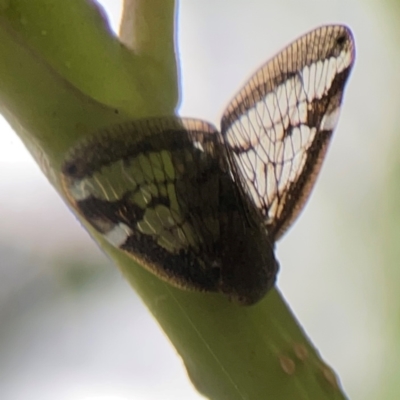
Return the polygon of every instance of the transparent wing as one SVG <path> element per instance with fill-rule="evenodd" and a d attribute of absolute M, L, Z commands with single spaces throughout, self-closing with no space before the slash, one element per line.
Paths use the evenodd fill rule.
<path fill-rule="evenodd" d="M 66 158 L 62 169 L 63 187 L 71 204 L 112 245 L 125 251 L 154 273 L 181 286 L 196 286 L 208 290 L 216 289 L 216 281 L 211 272 L 218 262 L 212 258 L 213 247 L 219 238 L 218 208 L 219 196 L 219 178 L 222 173 L 220 159 L 216 153 L 216 129 L 205 122 L 167 117 L 134 121 L 123 125 L 118 125 L 97 133 L 72 149 Z M 203 181 L 195 182 L 200 175 Z"/>
<path fill-rule="evenodd" d="M 354 44 L 352 34 L 347 27 L 334 25 L 321 27 L 301 37 L 283 50 L 258 70 L 234 98 L 226 109 L 221 122 L 221 133 L 226 146 L 233 174 L 243 190 L 252 200 L 263 216 L 267 229 L 273 240 L 277 240 L 284 232 L 298 215 L 309 195 L 321 166 L 329 140 L 338 120 L 344 87 L 354 61 Z"/>
<path fill-rule="evenodd" d="M 239 302 L 249 304 L 259 300 L 274 283 L 277 269 L 272 246 L 260 221 L 255 219 L 254 206 L 247 198 L 243 198 L 229 171 L 225 150 L 214 127 L 204 121 L 167 117 L 133 121 L 124 125 L 115 126 L 95 134 L 88 140 L 78 143 L 67 156 L 62 168 L 63 187 L 71 205 L 113 246 L 124 251 L 158 276 L 180 287 L 197 290 L 222 292 Z"/>

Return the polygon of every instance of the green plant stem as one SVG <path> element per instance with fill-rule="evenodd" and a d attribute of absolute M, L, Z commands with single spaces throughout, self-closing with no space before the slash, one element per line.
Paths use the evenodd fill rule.
<path fill-rule="evenodd" d="M 60 167 L 66 152 L 80 139 L 102 128 L 131 119 L 148 116 L 173 114 L 178 100 L 178 77 L 174 44 L 174 0 L 141 0 L 126 2 L 121 31 L 124 46 L 114 36 L 93 2 L 80 0 L 61 1 L 57 0 L 0 0 L 0 103 L 1 111 L 35 158 L 50 181 L 65 199 L 60 183 Z M 211 399 L 340 399 L 344 398 L 333 372 L 326 366 L 310 343 L 278 291 L 274 290 L 256 306 L 241 307 L 228 301 L 221 295 L 186 292 L 175 288 L 157 278 L 105 242 L 102 237 L 81 221 L 96 241 L 113 260 L 141 297 L 168 336 L 182 358 L 196 387 Z"/>

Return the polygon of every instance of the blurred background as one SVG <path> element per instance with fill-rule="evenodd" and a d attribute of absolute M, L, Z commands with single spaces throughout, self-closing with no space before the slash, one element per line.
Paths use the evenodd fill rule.
<path fill-rule="evenodd" d="M 193 0 L 180 2 L 178 14 L 178 37 L 182 90 L 180 114 L 205 119 L 217 124 L 225 106 L 251 73 L 285 45 L 307 31 L 325 23 L 345 23 L 354 31 L 357 51 L 356 63 L 346 91 L 342 115 L 320 177 L 305 210 L 295 225 L 276 247 L 281 267 L 278 286 L 321 355 L 336 371 L 350 399 L 398 399 L 400 395 L 400 270 L 400 141 L 398 135 L 400 32 L 400 7 L 396 1 L 326 0 Z M 156 323 L 118 271 L 90 239 L 41 173 L 5 120 L 0 120 L 0 326 L 0 399 L 5 400 L 102 400 L 200 399 L 188 380 L 183 364 Z M 99 1 L 108 14 L 113 29 L 118 30 L 122 2 L 114 0 Z"/>

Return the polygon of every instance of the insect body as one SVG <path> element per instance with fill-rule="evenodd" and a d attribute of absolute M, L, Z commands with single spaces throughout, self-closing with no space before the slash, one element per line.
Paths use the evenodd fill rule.
<path fill-rule="evenodd" d="M 229 104 L 222 118 L 220 131 L 207 122 L 176 117 L 163 117 L 138 120 L 106 129 L 77 144 L 68 154 L 62 168 L 63 187 L 72 206 L 114 246 L 127 253 L 155 274 L 177 286 L 188 289 L 219 292 L 243 304 L 252 304 L 260 300 L 275 283 L 278 265 L 274 255 L 274 244 L 297 216 L 308 197 L 317 176 L 333 130 L 338 119 L 344 87 L 354 61 L 354 41 L 348 28 L 336 25 L 321 27 L 299 38 L 259 69 Z"/>

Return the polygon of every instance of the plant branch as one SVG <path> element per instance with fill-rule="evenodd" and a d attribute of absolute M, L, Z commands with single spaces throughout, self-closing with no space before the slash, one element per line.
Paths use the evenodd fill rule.
<path fill-rule="evenodd" d="M 109 29 L 108 25 L 94 2 L 79 0 L 60 1 L 56 0 L 12 0 L 0 5 L 0 106 L 2 112 L 33 155 L 50 181 L 65 199 L 60 182 L 60 168 L 66 153 L 77 141 L 113 124 L 147 116 L 173 114 L 178 100 L 178 77 L 174 44 L 174 0 L 147 0 L 127 1 L 121 29 L 123 46 Z M 188 292 L 175 288 L 152 275 L 127 256 L 111 246 L 81 219 L 82 223 L 101 247 L 114 261 L 138 293 L 166 333 L 184 361 L 192 380 L 200 391 L 215 400 L 230 399 L 344 399 L 331 368 L 326 366 L 310 343 L 277 290 L 273 290 L 263 301 L 253 307 L 241 307 L 226 300 L 222 295 Z"/>

